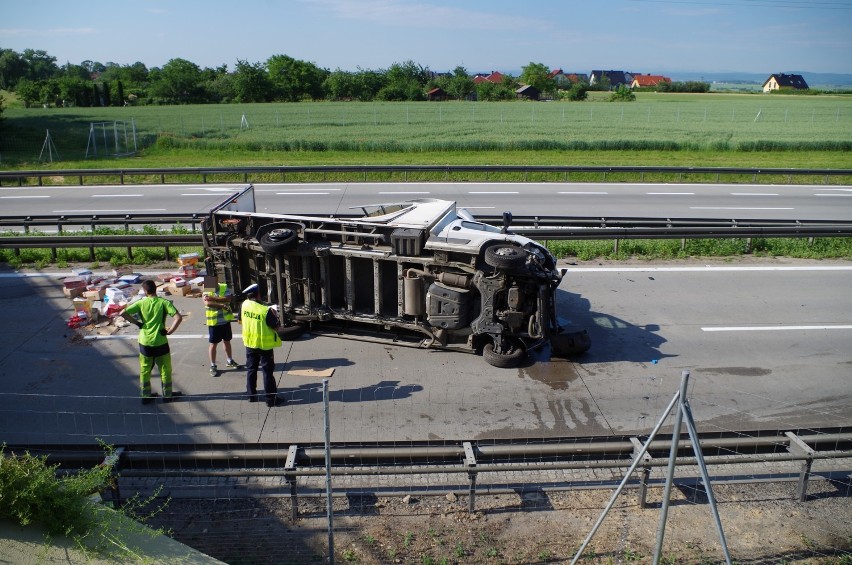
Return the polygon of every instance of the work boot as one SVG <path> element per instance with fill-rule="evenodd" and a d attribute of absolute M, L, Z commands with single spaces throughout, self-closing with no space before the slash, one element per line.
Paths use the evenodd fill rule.
<path fill-rule="evenodd" d="M 266 403 L 267 407 L 274 407 L 283 405 L 287 402 L 285 400 L 276 396 L 274 397 L 266 399 Z"/>
<path fill-rule="evenodd" d="M 147 405 L 153 402 L 154 398 L 158 396 L 158 394 L 152 392 L 150 396 L 144 396 L 141 398 L 141 402 L 143 405 Z"/>
<path fill-rule="evenodd" d="M 183 396 L 183 393 L 178 391 L 173 391 L 171 395 L 172 396 L 166 396 L 163 398 L 163 402 L 166 403 L 170 403 L 174 401 L 176 397 L 180 397 Z"/>

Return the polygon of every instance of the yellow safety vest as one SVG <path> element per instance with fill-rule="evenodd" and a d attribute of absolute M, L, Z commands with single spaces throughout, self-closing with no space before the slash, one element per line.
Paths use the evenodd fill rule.
<path fill-rule="evenodd" d="M 208 326 L 212 326 L 221 325 L 225 323 L 234 321 L 235 317 L 229 306 L 225 308 L 218 308 L 206 307 L 206 322 Z M 227 285 L 224 283 L 219 283 L 217 288 L 208 294 L 213 296 L 225 297 L 227 292 Z"/>
<path fill-rule="evenodd" d="M 242 334 L 245 347 L 249 348 L 267 350 L 281 346 L 282 342 L 277 332 L 266 324 L 266 318 L 269 307 L 250 299 L 243 301 L 241 312 Z"/>

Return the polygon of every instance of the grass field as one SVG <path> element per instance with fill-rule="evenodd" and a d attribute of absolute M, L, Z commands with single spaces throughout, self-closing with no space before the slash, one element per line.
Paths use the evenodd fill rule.
<path fill-rule="evenodd" d="M 635 164 L 654 164 L 677 164 L 672 158 L 696 164 L 718 161 L 720 166 L 849 167 L 852 147 L 852 96 L 780 96 L 721 94 L 670 94 L 640 93 L 634 103 L 612 103 L 596 99 L 580 103 L 554 102 L 515 102 L 493 103 L 465 102 L 379 103 L 336 102 L 283 104 L 156 106 L 115 108 L 8 108 L 0 150 L 2 168 L 43 167 L 53 157 L 53 166 L 116 167 L 113 155 L 142 150 L 130 166 L 205 166 L 231 164 L 297 164 L 372 163 L 377 155 L 382 163 L 513 164 Z M 46 143 L 48 130 L 53 145 Z"/>

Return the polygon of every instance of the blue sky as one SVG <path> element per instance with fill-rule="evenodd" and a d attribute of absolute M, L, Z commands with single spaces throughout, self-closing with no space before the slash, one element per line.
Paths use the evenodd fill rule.
<path fill-rule="evenodd" d="M 22 52 L 26 48 L 45 50 L 61 64 L 90 60 L 125 65 L 140 61 L 150 68 L 161 66 L 173 58 L 184 58 L 202 67 L 233 66 L 239 60 L 262 62 L 274 54 L 285 54 L 332 70 L 381 69 L 409 59 L 434 71 L 446 71 L 461 65 L 470 73 L 497 70 L 513 73 L 532 61 L 570 72 L 588 72 L 593 69 L 616 69 L 642 73 L 709 72 L 750 72 L 766 74 L 791 71 L 852 73 L 852 0 L 410 0 L 87 0 L 83 2 L 48 0 L 3 0 L 0 12 L 0 47 Z"/>

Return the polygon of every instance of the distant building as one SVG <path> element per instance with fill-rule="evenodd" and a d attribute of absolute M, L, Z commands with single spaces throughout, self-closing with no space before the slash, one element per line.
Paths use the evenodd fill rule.
<path fill-rule="evenodd" d="M 629 87 L 633 80 L 633 74 L 622 71 L 610 70 L 605 71 L 601 70 L 593 70 L 589 76 L 589 81 L 590 87 L 600 83 L 604 77 L 609 81 L 609 89 L 615 89 L 623 85 Z"/>
<path fill-rule="evenodd" d="M 564 72 L 560 67 L 559 69 L 555 69 L 550 72 L 549 77 L 555 80 L 557 88 L 562 89 L 569 89 L 574 84 L 580 82 L 584 82 L 588 80 L 588 78 L 585 74 L 579 73 L 572 73 Z"/>
<path fill-rule="evenodd" d="M 474 84 L 479 84 L 483 82 L 490 82 L 495 84 L 499 84 L 503 82 L 504 75 L 498 71 L 493 71 L 488 75 L 480 73 L 476 74 L 472 79 Z"/>
<path fill-rule="evenodd" d="M 529 85 L 522 85 L 515 91 L 517 99 L 522 99 L 539 100 L 540 94 L 539 90 L 533 86 Z"/>
<path fill-rule="evenodd" d="M 774 90 L 786 89 L 805 90 L 809 88 L 806 82 L 802 76 L 797 74 L 787 74 L 781 73 L 771 75 L 764 83 L 762 88 L 764 92 L 770 92 Z"/>
<path fill-rule="evenodd" d="M 426 96 L 428 101 L 442 101 L 447 100 L 447 95 L 445 91 L 439 87 L 437 87 L 428 91 Z"/>
<path fill-rule="evenodd" d="M 660 82 L 671 83 L 671 78 L 660 75 L 653 75 L 649 74 L 643 75 L 641 73 L 633 76 L 633 80 L 630 86 L 631 88 L 652 87 L 657 86 Z"/>

